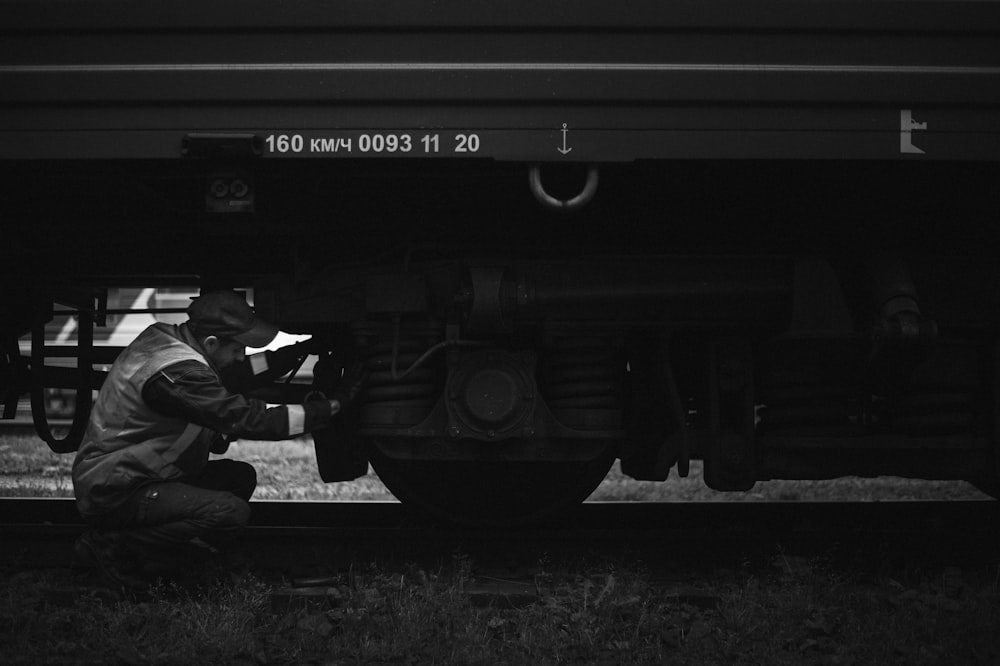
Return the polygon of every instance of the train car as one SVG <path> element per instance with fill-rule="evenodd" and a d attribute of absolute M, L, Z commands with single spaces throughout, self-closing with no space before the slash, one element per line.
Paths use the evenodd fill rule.
<path fill-rule="evenodd" d="M 108 349 L 93 347 L 89 330 L 110 315 L 109 289 L 140 286 L 229 287 L 250 289 L 257 312 L 289 331 L 325 341 L 313 382 L 333 387 L 342 367 L 361 361 L 371 379 L 350 415 L 316 437 L 319 471 L 326 481 L 349 479 L 373 468 L 399 500 L 463 523 L 508 522 L 543 517 L 585 499 L 616 460 L 631 478 L 666 481 L 703 459 L 706 484 L 720 491 L 746 491 L 759 480 L 888 475 L 967 480 L 994 492 L 998 486 L 1000 267 L 996 258 L 1000 184 L 1000 2 L 993 0 L 357 0 L 146 0 L 0 0 L 0 217 L 6 249 L 2 284 L 0 392 L 6 406 L 57 383 L 78 393 L 76 425 L 64 440 L 42 433 L 56 450 L 73 451 Z M 73 309 L 80 323 L 75 367 L 54 372 L 42 331 L 57 303 Z M 19 353 L 17 339 L 34 331 L 32 354 Z M 294 399 L 280 382 L 271 394 Z"/>

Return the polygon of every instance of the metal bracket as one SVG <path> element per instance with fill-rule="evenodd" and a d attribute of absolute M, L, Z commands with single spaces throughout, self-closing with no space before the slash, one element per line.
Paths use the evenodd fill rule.
<path fill-rule="evenodd" d="M 69 431 L 65 437 L 59 439 L 53 435 L 47 418 L 45 398 L 45 319 L 39 319 L 35 324 L 32 331 L 31 379 L 31 405 L 33 422 L 39 437 L 44 440 L 53 451 L 59 453 L 68 453 L 77 450 L 84 436 L 89 420 L 92 402 L 92 365 L 94 314 L 88 310 L 81 310 L 79 314 L 77 358 L 77 379 L 75 411 Z"/>

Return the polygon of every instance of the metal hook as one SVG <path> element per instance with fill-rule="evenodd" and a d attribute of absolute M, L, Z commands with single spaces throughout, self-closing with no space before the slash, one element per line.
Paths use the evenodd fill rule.
<path fill-rule="evenodd" d="M 597 165 L 590 165 L 588 168 L 586 181 L 581 192 L 572 198 L 564 200 L 556 198 L 546 192 L 541 181 L 541 166 L 536 164 L 529 167 L 529 184 L 532 193 L 539 202 L 545 206 L 554 210 L 569 211 L 580 208 L 588 203 L 593 197 L 596 192 L 599 178 L 599 169 Z"/>
<path fill-rule="evenodd" d="M 45 394 L 45 320 L 40 320 L 35 323 L 32 332 L 31 372 L 31 405 L 33 421 L 38 435 L 55 453 L 68 453 L 77 450 L 83 439 L 88 425 L 92 401 L 92 365 L 94 314 L 88 311 L 81 311 L 78 316 L 77 378 L 75 410 L 71 425 L 65 437 L 59 438 L 53 435 L 46 413 Z"/>

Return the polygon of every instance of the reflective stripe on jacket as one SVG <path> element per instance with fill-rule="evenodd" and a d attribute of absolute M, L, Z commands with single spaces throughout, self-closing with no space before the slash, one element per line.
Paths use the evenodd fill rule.
<path fill-rule="evenodd" d="M 159 323 L 146 328 L 122 353 L 114 363 L 94 405 L 88 429 L 74 462 L 72 474 L 78 509 L 84 517 L 103 514 L 116 508 L 139 486 L 151 481 L 177 479 L 200 470 L 182 470 L 175 464 L 184 452 L 193 447 L 204 448 L 205 456 L 193 456 L 199 460 L 207 460 L 207 452 L 215 433 L 186 419 L 166 417 L 150 408 L 142 398 L 143 387 L 148 380 L 166 367 L 179 362 L 194 360 L 211 368 L 204 356 L 184 341 L 179 326 Z"/>

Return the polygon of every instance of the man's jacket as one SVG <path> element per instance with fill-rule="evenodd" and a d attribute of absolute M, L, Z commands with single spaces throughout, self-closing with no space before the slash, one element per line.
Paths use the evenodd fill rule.
<path fill-rule="evenodd" d="M 180 481 L 197 477 L 204 468 L 214 441 L 219 441 L 219 434 L 267 440 L 286 439 L 328 424 L 331 412 L 327 402 L 269 408 L 265 403 L 231 393 L 222 386 L 217 373 L 186 327 L 159 323 L 149 327 L 117 358 L 94 404 L 88 429 L 74 462 L 72 474 L 78 509 L 84 517 L 95 517 L 113 510 L 140 486 L 159 481 Z"/>

